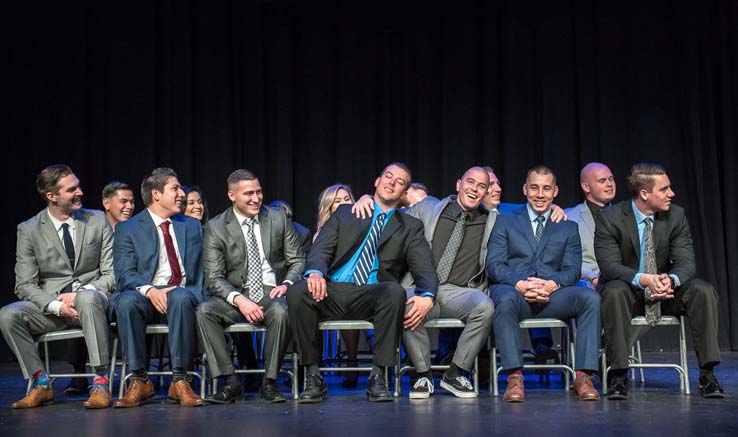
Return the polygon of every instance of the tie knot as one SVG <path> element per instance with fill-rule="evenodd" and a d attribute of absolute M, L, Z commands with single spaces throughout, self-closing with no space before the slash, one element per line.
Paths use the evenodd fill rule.
<path fill-rule="evenodd" d="M 67 230 L 68 230 L 69 226 L 69 224 L 68 223 L 64 223 L 61 225 L 62 229 Z"/>
<path fill-rule="evenodd" d="M 168 221 L 163 221 L 160 225 L 161 228 L 164 233 L 168 233 L 169 229 L 170 222 Z"/>
<path fill-rule="evenodd" d="M 538 215 L 535 219 L 535 221 L 539 224 L 541 224 L 546 220 L 544 216 L 542 215 Z"/>
<path fill-rule="evenodd" d="M 251 228 L 255 225 L 256 221 L 255 217 L 245 218 L 244 224 L 248 227 Z"/>
<path fill-rule="evenodd" d="M 385 218 L 387 214 L 383 212 L 384 213 L 380 213 L 377 217 L 377 221 L 380 222 L 384 221 Z"/>
<path fill-rule="evenodd" d="M 653 222 L 652 218 L 648 217 L 647 216 L 644 220 L 645 225 L 650 228 L 652 226 L 652 222 Z"/>

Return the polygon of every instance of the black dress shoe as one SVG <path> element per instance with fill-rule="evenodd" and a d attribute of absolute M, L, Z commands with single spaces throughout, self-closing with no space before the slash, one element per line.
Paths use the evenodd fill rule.
<path fill-rule="evenodd" d="M 70 381 L 64 391 L 65 396 L 73 396 L 87 393 L 89 389 L 88 379 L 84 377 L 73 377 Z"/>
<path fill-rule="evenodd" d="M 220 391 L 211 396 L 205 398 L 205 401 L 209 403 L 221 404 L 225 404 L 229 403 L 234 402 L 243 395 L 244 391 L 243 385 L 240 384 L 236 385 L 224 385 Z"/>
<path fill-rule="evenodd" d="M 384 377 L 377 374 L 370 377 L 367 385 L 366 392 L 369 401 L 376 402 L 392 401 L 393 399 L 392 395 L 389 393 Z"/>
<path fill-rule="evenodd" d="M 701 396 L 705 398 L 724 398 L 724 391 L 718 382 L 714 374 L 708 374 L 700 377 L 699 382 L 699 391 Z"/>
<path fill-rule="evenodd" d="M 327 395 L 327 388 L 321 376 L 319 375 L 307 375 L 305 382 L 305 387 L 303 393 L 299 396 L 298 401 L 300 403 L 315 403 L 322 402 Z"/>
<path fill-rule="evenodd" d="M 606 395 L 608 399 L 613 400 L 623 400 L 627 399 L 628 393 L 628 382 L 627 377 L 621 376 L 616 376 L 609 381 L 607 393 Z"/>
<path fill-rule="evenodd" d="M 286 398 L 281 394 L 278 387 L 275 382 L 267 381 L 266 377 L 260 389 L 262 399 L 268 402 L 273 403 L 285 402 Z"/>

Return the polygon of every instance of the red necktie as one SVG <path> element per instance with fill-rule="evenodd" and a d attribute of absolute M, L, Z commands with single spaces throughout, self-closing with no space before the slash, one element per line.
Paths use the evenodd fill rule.
<path fill-rule="evenodd" d="M 172 274 L 168 282 L 168 285 L 174 285 L 179 286 L 182 280 L 182 273 L 180 267 L 178 258 L 176 253 L 171 235 L 169 232 L 170 221 L 163 221 L 160 226 L 162 230 L 168 260 Z"/>

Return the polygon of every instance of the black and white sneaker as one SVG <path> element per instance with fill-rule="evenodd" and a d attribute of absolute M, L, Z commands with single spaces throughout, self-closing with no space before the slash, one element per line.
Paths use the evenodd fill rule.
<path fill-rule="evenodd" d="M 474 390 L 472 385 L 466 377 L 459 375 L 453 378 L 451 378 L 444 374 L 440 384 L 441 387 L 455 395 L 456 397 L 465 398 L 475 398 L 479 395 Z"/>
<path fill-rule="evenodd" d="M 432 393 L 434 393 L 434 386 L 433 381 L 426 377 L 419 377 L 415 383 L 409 394 L 409 399 L 425 399 L 429 398 Z"/>

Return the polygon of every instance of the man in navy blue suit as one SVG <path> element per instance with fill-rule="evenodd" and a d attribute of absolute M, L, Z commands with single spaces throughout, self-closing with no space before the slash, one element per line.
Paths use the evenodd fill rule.
<path fill-rule="evenodd" d="M 156 168 L 143 180 L 141 190 L 142 199 L 147 208 L 129 220 L 118 224 L 113 246 L 113 262 L 117 286 L 113 298 L 111 318 L 116 322 L 123 349 L 133 375 L 127 393 L 115 403 L 114 407 L 134 407 L 154 395 L 154 388 L 146 373 L 146 324 L 162 322 L 167 323 L 169 328 L 169 346 L 174 376 L 169 389 L 168 400 L 186 406 L 201 406 L 204 401 L 193 392 L 186 371 L 191 364 L 195 343 L 195 308 L 204 300 L 202 258 L 202 228 L 199 221 L 180 214 L 185 195 L 174 171 L 169 168 Z"/>
<path fill-rule="evenodd" d="M 590 375 L 598 368 L 598 356 L 601 325 L 600 318 L 600 297 L 594 290 L 575 286 L 579 280 L 582 256 L 580 239 L 576 223 L 568 221 L 553 223 L 550 219 L 552 202 L 558 193 L 555 174 L 544 165 L 529 169 L 523 191 L 527 198 L 527 206 L 515 212 L 498 217 L 489 240 L 486 262 L 486 271 L 492 282 L 491 293 L 495 308 L 493 324 L 496 338 L 508 384 L 503 399 L 509 402 L 521 402 L 525 399 L 522 372 L 522 359 L 519 322 L 524 319 L 539 318 L 575 319 L 577 324 L 575 396 L 583 400 L 600 400 L 600 395 L 593 387 Z"/>

